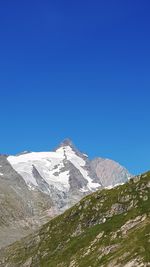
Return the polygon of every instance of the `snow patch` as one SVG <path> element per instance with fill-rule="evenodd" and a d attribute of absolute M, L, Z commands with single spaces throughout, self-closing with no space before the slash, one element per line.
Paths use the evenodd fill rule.
<path fill-rule="evenodd" d="M 69 182 L 69 171 L 65 171 L 61 172 L 61 170 L 64 166 L 63 162 L 64 158 L 64 156 L 59 153 L 53 152 L 31 152 L 33 153 L 29 153 L 17 156 L 10 156 L 9 155 L 8 160 L 15 170 L 23 177 L 25 181 L 29 186 L 30 183 L 30 189 L 33 189 L 32 188 L 31 184 L 37 187 L 38 187 L 37 181 L 36 180 L 33 174 L 33 166 L 35 167 L 41 176 L 49 185 L 53 185 L 55 187 L 60 190 L 69 190 L 70 187 Z"/>
<path fill-rule="evenodd" d="M 116 187 L 124 184 L 125 183 L 118 183 L 114 185 L 112 185 L 105 187 L 105 189 L 109 189 L 108 190 Z"/>

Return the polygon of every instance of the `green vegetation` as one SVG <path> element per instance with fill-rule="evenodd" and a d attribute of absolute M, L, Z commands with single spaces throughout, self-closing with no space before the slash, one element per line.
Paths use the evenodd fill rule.
<path fill-rule="evenodd" d="M 124 266 L 130 262 L 132 266 L 138 266 L 142 263 L 144 264 L 140 266 L 148 266 L 150 263 L 150 225 L 149 221 L 150 209 L 150 172 L 130 180 L 127 184 L 122 185 L 110 190 L 106 190 L 98 191 L 89 196 L 87 196 L 76 205 L 68 210 L 63 214 L 57 217 L 42 227 L 40 231 L 23 239 L 19 242 L 17 242 L 7 248 L 0 251 L 0 266 L 15 267 L 79 267 L 109 267 Z"/>

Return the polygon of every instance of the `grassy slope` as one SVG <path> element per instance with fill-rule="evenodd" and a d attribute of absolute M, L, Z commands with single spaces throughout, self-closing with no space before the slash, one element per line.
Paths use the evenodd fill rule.
<path fill-rule="evenodd" d="M 127 262 L 131 262 L 134 258 L 136 261 L 133 266 L 145 266 L 140 265 L 142 261 L 147 267 L 150 262 L 150 225 L 149 221 L 150 207 L 150 172 L 132 180 L 128 183 L 110 190 L 103 190 L 86 197 L 73 207 L 43 226 L 40 231 L 16 243 L 4 250 L 0 251 L 0 259 L 4 259 L 0 262 L 0 266 L 21 267 L 39 267 L 78 267 L 121 266 L 125 266 Z"/>

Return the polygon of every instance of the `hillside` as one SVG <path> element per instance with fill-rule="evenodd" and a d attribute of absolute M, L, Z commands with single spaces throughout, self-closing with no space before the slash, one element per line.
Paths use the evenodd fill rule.
<path fill-rule="evenodd" d="M 131 180 L 125 184 L 109 190 L 104 189 L 86 197 L 73 207 L 68 210 L 63 214 L 52 220 L 35 233 L 8 247 L 0 251 L 0 267 L 9 267 L 135 267 L 150 266 L 150 222 L 149 218 L 150 214 L 150 171 Z"/>

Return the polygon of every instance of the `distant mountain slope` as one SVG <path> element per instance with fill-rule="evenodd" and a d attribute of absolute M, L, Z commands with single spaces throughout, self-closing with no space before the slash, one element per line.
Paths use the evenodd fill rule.
<path fill-rule="evenodd" d="M 113 187 L 117 185 L 117 184 L 121 184 L 125 182 L 129 179 L 130 179 L 132 175 L 129 173 L 127 169 L 126 169 L 118 163 L 114 161 L 109 159 L 97 158 L 91 161 L 91 165 L 92 169 L 96 172 L 96 174 L 100 181 L 103 187 Z"/>
<path fill-rule="evenodd" d="M 149 244 L 150 240 L 150 172 L 130 180 L 125 184 L 109 190 L 104 189 L 85 197 L 84 199 L 61 215 L 52 220 L 41 228 L 41 230 L 14 244 L 5 249 L 0 251 L 0 266 L 4 267 L 85 267 L 145 267 L 150 266 L 150 248 Z"/>
<path fill-rule="evenodd" d="M 104 187 L 105 185 L 110 186 L 114 186 L 119 183 L 125 183 L 131 175 L 126 170 L 117 163 L 108 164 L 108 160 L 103 160 L 103 164 L 97 160 L 89 160 L 88 156 L 77 150 L 70 140 L 65 140 L 54 152 L 30 152 L 26 151 L 15 156 L 0 156 L 0 241 L 0 247 L 11 243 L 35 229 L 40 225 L 46 222 L 51 218 L 61 213 L 79 201 L 84 196 Z"/>

